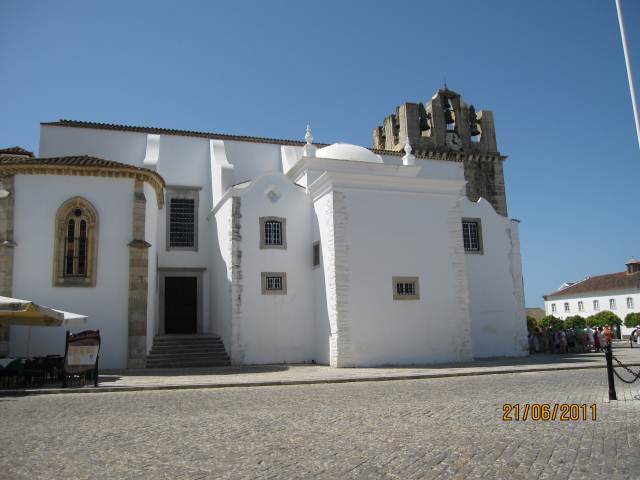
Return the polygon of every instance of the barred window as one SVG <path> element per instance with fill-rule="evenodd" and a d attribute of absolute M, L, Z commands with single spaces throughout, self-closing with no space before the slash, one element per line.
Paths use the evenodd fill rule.
<path fill-rule="evenodd" d="M 393 287 L 393 300 L 419 300 L 419 282 L 418 277 L 392 277 Z"/>
<path fill-rule="evenodd" d="M 265 245 L 282 245 L 282 223 L 274 220 L 264 222 L 264 231 Z"/>
<path fill-rule="evenodd" d="M 170 200 L 170 247 L 194 247 L 195 203 L 193 199 L 179 199 L 175 198 Z"/>
<path fill-rule="evenodd" d="M 286 272 L 261 272 L 261 285 L 262 295 L 286 295 L 287 291 L 287 281 Z"/>
<path fill-rule="evenodd" d="M 278 217 L 259 217 L 260 235 L 260 249 L 286 249 L 286 219 Z"/>
<path fill-rule="evenodd" d="M 266 279 L 266 289 L 269 290 L 282 290 L 282 277 L 280 276 L 267 276 Z"/>
<path fill-rule="evenodd" d="M 627 308 L 630 309 L 634 308 L 634 304 L 633 299 L 632 297 L 627 297 L 626 301 L 627 305 Z"/>
<path fill-rule="evenodd" d="M 197 225 L 199 188 L 187 187 L 168 187 L 167 192 L 168 201 L 167 216 L 167 250 L 193 250 L 197 251 L 197 244 L 198 230 Z"/>
<path fill-rule="evenodd" d="M 462 228 L 463 244 L 465 252 L 476 253 L 482 253 L 483 249 L 482 243 L 481 226 L 480 219 L 470 219 L 464 218 L 462 221 Z"/>
<path fill-rule="evenodd" d="M 609 306 L 610 310 L 615 310 L 616 308 L 616 300 L 614 299 L 610 299 L 609 302 Z"/>
<path fill-rule="evenodd" d="M 411 296 L 415 295 L 416 290 L 415 287 L 415 283 L 413 282 L 398 282 L 396 285 L 396 291 L 397 295 L 402 296 Z"/>
<path fill-rule="evenodd" d="M 566 312 L 570 312 L 570 306 L 568 302 L 565 302 L 564 305 L 564 311 Z"/>
<path fill-rule="evenodd" d="M 583 301 L 578 301 L 578 310 L 580 311 L 584 311 L 584 305 Z"/>
<path fill-rule="evenodd" d="M 599 311 L 599 301 L 597 300 L 593 300 L 593 310 L 595 311 Z"/>
<path fill-rule="evenodd" d="M 557 309 L 556 308 L 556 304 L 554 303 L 550 305 L 552 306 L 551 307 L 552 313 L 556 313 Z"/>

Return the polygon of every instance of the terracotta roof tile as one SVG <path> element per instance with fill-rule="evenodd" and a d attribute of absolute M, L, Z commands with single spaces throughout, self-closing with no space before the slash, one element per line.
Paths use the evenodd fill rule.
<path fill-rule="evenodd" d="M 46 157 L 39 158 L 18 156 L 4 156 L 0 157 L 0 166 L 11 165 L 35 165 L 33 166 L 46 165 L 75 166 L 84 166 L 114 168 L 124 167 L 137 169 L 154 173 L 150 170 L 135 166 L 91 156 L 84 155 L 82 156 Z"/>
<path fill-rule="evenodd" d="M 622 290 L 635 289 L 640 290 L 640 272 L 629 274 L 626 272 L 621 272 L 601 275 L 590 277 L 571 286 L 544 296 L 542 297 L 546 300 L 553 298 L 572 296 L 585 293 L 615 290 Z"/>
<path fill-rule="evenodd" d="M 18 146 L 13 146 L 15 147 L 3 148 L 5 149 L 0 149 L 0 155 L 22 155 L 30 157 L 34 157 L 34 156 L 33 152 L 29 151 Z"/>

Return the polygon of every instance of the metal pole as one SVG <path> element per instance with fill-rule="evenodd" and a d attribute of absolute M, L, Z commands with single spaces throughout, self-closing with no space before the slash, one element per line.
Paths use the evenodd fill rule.
<path fill-rule="evenodd" d="M 609 392 L 609 400 L 617 400 L 617 395 L 615 389 L 614 376 L 612 358 L 612 345 L 606 345 L 604 349 L 605 353 L 607 369 L 608 384 Z"/>
<path fill-rule="evenodd" d="M 622 41 L 629 86 L 632 104 L 639 147 L 640 147 L 640 121 L 638 111 L 635 84 L 630 60 L 629 51 L 624 24 L 624 20 L 622 11 L 621 0 L 615 0 L 621 37 Z"/>

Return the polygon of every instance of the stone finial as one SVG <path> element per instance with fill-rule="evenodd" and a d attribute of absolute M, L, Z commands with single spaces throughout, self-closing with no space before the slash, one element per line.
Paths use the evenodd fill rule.
<path fill-rule="evenodd" d="M 412 147 L 410 144 L 409 136 L 407 134 L 405 146 L 404 148 L 405 154 L 402 158 L 403 164 L 404 165 L 415 165 L 415 161 L 416 157 L 412 153 Z"/>
<path fill-rule="evenodd" d="M 10 191 L 4 188 L 4 184 L 1 178 L 0 180 L 0 199 L 2 199 L 6 198 L 10 195 Z"/>
<path fill-rule="evenodd" d="M 306 127 L 305 139 L 307 145 L 311 145 L 313 142 L 313 137 L 310 125 L 308 124 Z"/>
<path fill-rule="evenodd" d="M 303 149 L 303 156 L 308 157 L 315 157 L 316 152 L 316 148 L 313 144 L 313 137 L 310 125 L 307 125 L 306 130 L 305 137 L 306 143 Z"/>

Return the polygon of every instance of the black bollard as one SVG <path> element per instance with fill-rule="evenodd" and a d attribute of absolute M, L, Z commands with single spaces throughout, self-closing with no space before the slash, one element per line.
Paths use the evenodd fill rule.
<path fill-rule="evenodd" d="M 607 368 L 608 383 L 609 393 L 609 400 L 617 400 L 617 395 L 615 390 L 614 375 L 613 369 L 612 350 L 612 345 L 605 345 L 605 353 Z"/>

